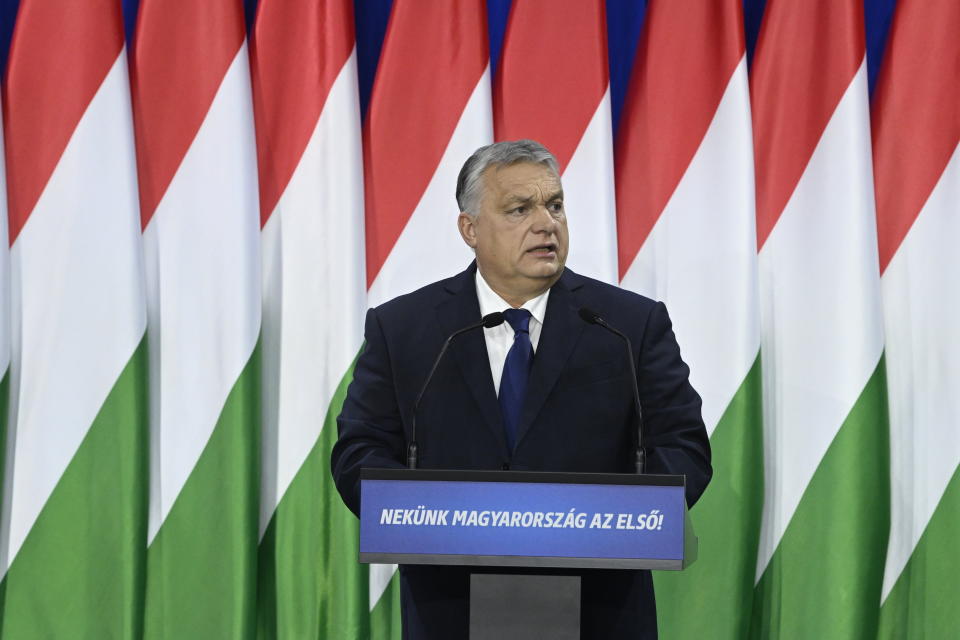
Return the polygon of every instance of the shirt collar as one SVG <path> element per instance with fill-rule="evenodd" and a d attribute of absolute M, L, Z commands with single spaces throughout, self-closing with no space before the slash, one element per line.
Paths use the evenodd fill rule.
<path fill-rule="evenodd" d="M 481 316 L 485 316 L 491 313 L 498 312 L 511 308 L 511 305 L 495 292 L 486 281 L 478 269 L 476 273 L 476 287 Z M 533 318 L 543 325 L 546 307 L 550 289 L 536 297 L 524 303 L 521 308 L 528 310 Z"/>

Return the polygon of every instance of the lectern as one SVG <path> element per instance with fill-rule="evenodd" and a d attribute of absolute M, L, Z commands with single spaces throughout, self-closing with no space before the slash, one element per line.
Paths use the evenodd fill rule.
<path fill-rule="evenodd" d="M 361 474 L 360 563 L 459 565 L 478 568 L 471 578 L 471 640 L 541 637 L 579 638 L 580 577 L 537 573 L 537 569 L 585 569 L 589 568 L 682 570 L 696 559 L 697 544 L 686 508 L 684 476 L 500 471 L 452 471 L 389 469 L 364 469 Z M 529 575 L 515 569 L 503 575 L 490 567 L 530 568 Z"/>

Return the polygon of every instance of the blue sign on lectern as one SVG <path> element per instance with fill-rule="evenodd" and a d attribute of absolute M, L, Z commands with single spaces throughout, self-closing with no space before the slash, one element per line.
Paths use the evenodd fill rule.
<path fill-rule="evenodd" d="M 481 471 L 450 471 L 363 469 L 361 479 L 360 562 L 548 567 L 682 569 L 695 560 L 696 544 L 686 511 L 683 476 Z"/>

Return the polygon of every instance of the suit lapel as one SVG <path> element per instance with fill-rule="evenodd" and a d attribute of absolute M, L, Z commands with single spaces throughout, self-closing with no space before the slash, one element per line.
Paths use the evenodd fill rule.
<path fill-rule="evenodd" d="M 452 353 L 486 423 L 500 444 L 503 451 L 507 451 L 503 422 L 492 378 L 483 330 L 478 328 L 455 339 L 449 348 Z M 475 281 L 476 267 L 475 263 L 464 272 L 450 280 L 446 290 L 449 296 L 436 307 L 439 321 L 445 336 L 481 319 Z"/>
<path fill-rule="evenodd" d="M 534 421 L 564 368 L 565 364 L 573 350 L 585 325 L 578 315 L 575 292 L 580 286 L 580 277 L 566 268 L 564 273 L 551 290 L 548 302 L 541 334 L 535 354 L 517 434 L 517 444 L 520 442 Z"/>

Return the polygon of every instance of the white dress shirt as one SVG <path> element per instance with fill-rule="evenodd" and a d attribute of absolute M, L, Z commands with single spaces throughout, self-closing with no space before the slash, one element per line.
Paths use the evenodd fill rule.
<path fill-rule="evenodd" d="M 506 321 L 495 328 L 483 328 L 489 362 L 496 392 L 499 396 L 499 389 L 506 357 L 513 344 L 514 330 Z M 519 307 L 529 311 L 532 316 L 529 323 L 529 335 L 532 348 L 536 352 L 543 323 L 550 289 Z M 513 307 L 500 297 L 488 284 L 478 270 L 476 276 L 476 286 L 481 316 L 509 309 Z"/>

